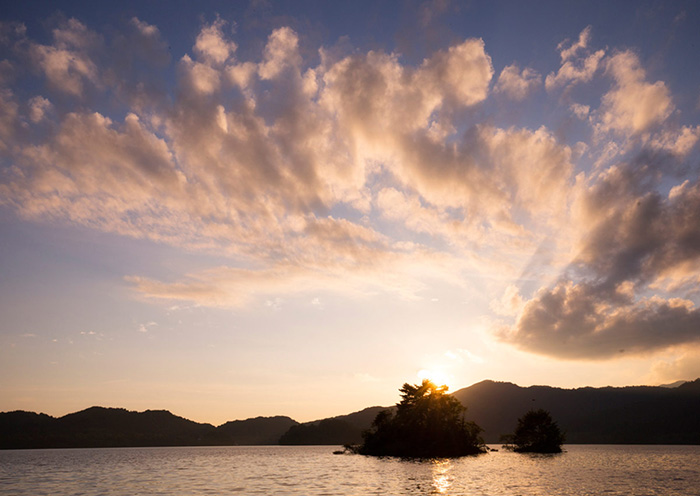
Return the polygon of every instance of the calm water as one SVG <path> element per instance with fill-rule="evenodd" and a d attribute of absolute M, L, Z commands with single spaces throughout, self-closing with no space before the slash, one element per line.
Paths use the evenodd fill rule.
<path fill-rule="evenodd" d="M 587 446 L 567 446 L 567 453 L 551 456 L 523 455 L 502 451 L 461 459 L 414 462 L 349 455 L 332 455 L 333 447 L 201 447 L 0 451 L 0 494 L 37 496 L 44 495 L 224 495 L 231 494 L 254 495 L 423 495 L 432 494 L 465 495 L 618 495 L 632 496 L 653 495 L 700 495 L 700 446 Z"/>

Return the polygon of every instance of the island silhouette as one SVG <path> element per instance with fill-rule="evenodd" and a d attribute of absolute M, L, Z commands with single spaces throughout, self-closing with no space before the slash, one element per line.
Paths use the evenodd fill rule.
<path fill-rule="evenodd" d="M 370 429 L 364 432 L 362 444 L 352 451 L 365 455 L 422 458 L 453 457 L 478 454 L 486 452 L 483 439 L 479 435 L 482 430 L 476 423 L 465 420 L 466 408 L 455 398 L 447 394 L 447 386 L 438 386 L 425 378 L 419 386 L 406 383 L 400 389 L 402 399 L 396 406 L 395 411 L 383 410 L 375 418 Z"/>
<path fill-rule="evenodd" d="M 504 447 L 520 453 L 561 453 L 565 437 L 559 428 L 558 424 L 552 418 L 548 411 L 541 409 L 537 409 L 529 411 L 519 419 L 514 434 L 504 435 L 502 439 L 505 443 Z"/>

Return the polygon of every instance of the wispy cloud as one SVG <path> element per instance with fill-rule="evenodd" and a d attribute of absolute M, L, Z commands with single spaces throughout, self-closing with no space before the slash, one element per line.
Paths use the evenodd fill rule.
<path fill-rule="evenodd" d="M 605 55 L 605 50 L 602 49 L 592 52 L 589 46 L 592 36 L 592 27 L 589 26 L 580 33 L 579 38 L 576 42 L 570 43 L 566 40 L 560 43 L 558 47 L 561 58 L 561 65 L 558 71 L 548 74 L 545 80 L 545 85 L 548 91 L 563 87 L 568 89 L 579 83 L 583 83 L 590 82 L 601 66 L 601 62 Z"/>

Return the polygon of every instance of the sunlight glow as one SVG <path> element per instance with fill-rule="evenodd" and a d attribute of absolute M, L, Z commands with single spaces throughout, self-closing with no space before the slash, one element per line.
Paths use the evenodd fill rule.
<path fill-rule="evenodd" d="M 454 376 L 446 371 L 437 367 L 432 369 L 422 369 L 418 371 L 416 375 L 420 380 L 427 379 L 439 386 L 442 385 L 446 385 L 451 391 L 454 380 Z"/>

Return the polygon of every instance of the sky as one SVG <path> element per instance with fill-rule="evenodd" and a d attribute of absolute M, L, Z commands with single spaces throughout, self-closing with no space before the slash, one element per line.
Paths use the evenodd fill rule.
<path fill-rule="evenodd" d="M 58 416 L 96 405 L 140 410 L 164 408 L 189 419 L 216 424 L 256 416 L 287 415 L 302 422 L 397 402 L 399 386 L 429 378 L 456 390 L 486 379 L 561 387 L 653 385 L 700 378 L 700 4 L 691 1 L 541 2 L 453 2 L 446 0 L 391 2 L 201 2 L 3 2 L 0 23 L 0 411 L 27 410 Z"/>

